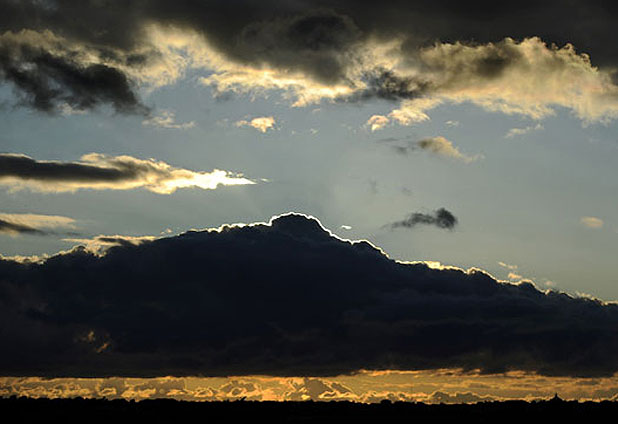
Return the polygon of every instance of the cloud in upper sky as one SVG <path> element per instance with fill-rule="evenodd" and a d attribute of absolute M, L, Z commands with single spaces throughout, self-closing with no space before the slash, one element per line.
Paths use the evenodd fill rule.
<path fill-rule="evenodd" d="M 352 102 L 381 99 L 401 104 L 382 116 L 395 123 L 409 125 L 429 119 L 428 111 L 442 104 L 472 103 L 484 109 L 539 119 L 554 114 L 557 108 L 566 108 L 584 122 L 606 121 L 618 117 L 618 87 L 614 84 L 617 56 L 608 46 L 614 38 L 615 11 L 601 5 L 591 6 L 585 2 L 531 4 L 524 8 L 509 5 L 452 7 L 450 2 L 391 2 L 385 4 L 309 1 L 293 2 L 284 6 L 270 1 L 227 4 L 223 1 L 171 4 L 155 0 L 128 5 L 118 0 L 104 3 L 55 1 L 53 8 L 36 1 L 2 1 L 4 19 L 0 20 L 0 78 L 14 87 L 22 103 L 39 110 L 87 110 L 106 103 L 121 112 L 146 111 L 137 94 L 140 87 L 157 87 L 174 83 L 190 69 L 204 70 L 203 83 L 222 93 L 231 91 L 263 95 L 275 90 L 299 107 L 321 101 Z M 490 19 L 495 25 L 484 25 Z"/>
<path fill-rule="evenodd" d="M 75 220 L 71 218 L 62 216 L 34 214 L 16 214 L 0 213 L 0 234 L 6 234 L 14 236 L 22 234 L 41 235 L 46 235 L 51 230 L 59 228 L 68 229 L 75 229 Z"/>
<path fill-rule="evenodd" d="M 449 211 L 444 208 L 440 208 L 431 213 L 414 212 L 402 220 L 394 222 L 389 225 L 390 228 L 412 228 L 418 225 L 429 225 L 444 229 L 452 229 L 458 224 L 458 219 Z"/>
<path fill-rule="evenodd" d="M 81 162 L 38 161 L 22 154 L 0 154 L 0 184 L 15 190 L 27 188 L 32 190 L 46 192 L 72 192 L 80 189 L 111 190 L 123 190 L 143 188 L 158 194 L 170 194 L 181 188 L 215 189 L 221 185 L 241 185 L 254 184 L 254 182 L 238 174 L 216 169 L 211 172 L 198 172 L 174 167 L 164 162 L 151 159 L 140 159 L 129 156 L 110 156 L 94 153 L 81 156 Z"/>
<path fill-rule="evenodd" d="M 603 220 L 597 217 L 589 216 L 585 216 L 580 218 L 580 223 L 588 228 L 592 228 L 597 229 L 602 228 L 604 224 Z"/>
<path fill-rule="evenodd" d="M 164 110 L 157 115 L 143 121 L 142 122 L 143 125 L 169 129 L 187 129 L 195 127 L 195 121 L 192 121 L 180 123 L 176 122 L 175 112 Z"/>
<path fill-rule="evenodd" d="M 517 136 L 521 136 L 529 133 L 533 131 L 539 131 L 544 129 L 543 125 L 539 123 L 533 126 L 529 126 L 522 128 L 512 128 L 505 134 L 505 138 L 513 138 Z"/>
<path fill-rule="evenodd" d="M 269 116 L 267 117 L 258 117 L 248 120 L 240 120 L 235 122 L 235 126 L 240 127 L 247 126 L 252 127 L 261 132 L 266 133 L 269 129 L 273 129 L 276 121 L 274 117 Z"/>
<path fill-rule="evenodd" d="M 390 121 L 388 117 L 381 115 L 373 115 L 367 120 L 366 124 L 370 129 L 373 132 L 381 129 L 385 127 Z"/>
<path fill-rule="evenodd" d="M 101 256 L 81 247 L 48 258 L 39 264 L 0 259 L 0 315 L 0 375 L 72 376 L 259 375 L 309 376 L 338 375 L 359 370 L 460 368 L 485 372 L 520 370 L 550 375 L 610 375 L 618 370 L 617 351 L 618 306 L 587 298 L 574 298 L 563 293 L 538 291 L 530 282 L 501 283 L 483 271 L 393 261 L 367 241 L 354 242 L 338 239 L 310 217 L 292 214 L 273 219 L 270 224 L 224 226 L 216 230 L 194 231 L 171 237 L 112 247 Z"/>
<path fill-rule="evenodd" d="M 393 147 L 396 152 L 404 155 L 419 150 L 426 151 L 435 155 L 470 163 L 483 158 L 484 156 L 480 154 L 474 155 L 468 155 L 463 153 L 449 140 L 441 136 L 434 137 L 428 137 L 415 142 L 408 141 L 405 145 L 394 145 Z M 396 139 L 386 139 L 382 141 L 399 141 Z"/>

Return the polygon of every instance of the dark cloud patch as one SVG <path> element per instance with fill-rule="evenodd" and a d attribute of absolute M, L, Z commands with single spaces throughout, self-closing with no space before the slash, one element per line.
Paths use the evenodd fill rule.
<path fill-rule="evenodd" d="M 290 17 L 278 17 L 270 21 L 252 23 L 242 30 L 238 44 L 234 50 L 235 57 L 242 56 L 243 61 L 255 64 L 266 63 L 280 69 L 301 71 L 325 83 L 330 84 L 342 81 L 349 59 L 344 53 L 360 39 L 360 31 L 349 16 L 340 15 L 328 10 L 317 10 Z"/>
<path fill-rule="evenodd" d="M 46 233 L 45 231 L 23 224 L 11 222 L 1 219 L 0 220 L 0 234 L 4 233 L 9 234 L 24 234 L 45 235 Z"/>
<path fill-rule="evenodd" d="M 112 247 L 102 257 L 80 247 L 37 264 L 0 260 L 0 375 L 95 376 L 232 375 L 255 374 L 319 376 L 346 373 L 361 369 L 424 369 L 458 367 L 494 372 L 518 369 L 552 375 L 610 375 L 618 370 L 618 306 L 555 292 L 541 292 L 529 283 L 500 283 L 484 272 L 431 268 L 421 263 L 397 263 L 368 243 L 342 241 L 324 230 L 317 221 L 298 214 L 276 218 L 271 225 L 224 227 L 219 231 L 196 231 L 140 244 Z"/>
<path fill-rule="evenodd" d="M 440 208 L 432 213 L 426 213 L 416 212 L 412 213 L 407 217 L 401 221 L 397 221 L 389 225 L 392 228 L 412 228 L 418 225 L 430 225 L 445 229 L 452 229 L 457 225 L 458 221 L 456 217 L 450 212 L 444 208 Z"/>
<path fill-rule="evenodd" d="M 366 101 L 374 98 L 393 101 L 419 98 L 428 93 L 434 88 L 429 81 L 425 81 L 419 78 L 406 77 L 397 75 L 394 71 L 385 69 L 377 69 L 367 74 L 363 79 L 366 88 L 350 95 L 339 97 L 337 101 L 348 102 Z"/>
<path fill-rule="evenodd" d="M 0 79 L 12 84 L 20 97 L 22 104 L 43 112 L 53 113 L 58 111 L 61 106 L 66 105 L 77 111 L 89 110 L 104 104 L 110 104 L 117 112 L 146 114 L 148 110 L 138 99 L 128 78 L 123 72 L 116 68 L 102 64 L 82 65 L 68 54 L 64 56 L 53 55 L 41 49 L 27 46 L 7 46 L 6 41 L 0 44 Z"/>
<path fill-rule="evenodd" d="M 58 182 L 116 182 L 124 180 L 135 179 L 139 174 L 139 167 L 133 167 L 128 166 L 120 167 L 99 166 L 95 164 L 80 163 L 72 162 L 38 161 L 25 155 L 9 154 L 0 154 L 0 178 L 14 178 L 22 180 L 28 180 Z"/>

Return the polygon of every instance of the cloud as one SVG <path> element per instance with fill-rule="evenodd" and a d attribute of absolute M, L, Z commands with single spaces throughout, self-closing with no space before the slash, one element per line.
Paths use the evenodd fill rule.
<path fill-rule="evenodd" d="M 468 162 L 474 161 L 482 157 L 481 155 L 469 156 L 461 153 L 458 148 L 453 145 L 452 142 L 441 136 L 437 136 L 420 140 L 416 143 L 419 148 L 430 152 L 434 154 Z"/>
<path fill-rule="evenodd" d="M 463 153 L 447 139 L 441 136 L 437 136 L 435 137 L 428 137 L 415 142 L 408 141 L 405 145 L 397 145 L 393 146 L 394 150 L 398 153 L 405 155 L 411 152 L 419 150 L 423 150 L 435 155 L 444 157 L 469 163 L 484 158 L 484 155 L 479 154 L 471 156 Z M 400 140 L 392 138 L 380 140 L 384 142 L 398 141 Z"/>
<path fill-rule="evenodd" d="M 235 124 L 237 127 L 248 126 L 252 127 L 263 133 L 270 129 L 273 129 L 275 124 L 275 119 L 271 116 L 267 117 L 257 117 L 250 120 L 251 121 L 243 120 L 237 121 Z"/>
<path fill-rule="evenodd" d="M 522 128 L 513 128 L 508 131 L 505 136 L 505 138 L 513 138 L 517 136 L 521 136 L 533 131 L 539 131 L 544 129 L 543 125 L 539 123 L 534 126 L 529 126 Z"/>
<path fill-rule="evenodd" d="M 347 374 L 359 370 L 462 368 L 487 373 L 520 370 L 549 375 L 612 375 L 618 368 L 617 306 L 592 299 L 578 298 L 552 291 L 541 292 L 528 282 L 514 283 L 498 282 L 485 272 L 394 261 L 369 243 L 340 240 L 322 227 L 316 219 L 293 214 L 276 217 L 268 224 L 236 225 L 108 248 L 105 254 L 96 254 L 79 247 L 36 264 L 0 259 L 0 344 L 0 375 L 86 376 L 241 375 L 318 376 Z"/>
<path fill-rule="evenodd" d="M 63 241 L 81 245 L 86 247 L 93 252 L 102 252 L 106 249 L 112 246 L 131 246 L 138 245 L 144 242 L 154 240 L 158 237 L 152 236 L 138 236 L 116 235 L 99 235 L 91 238 L 65 238 Z"/>
<path fill-rule="evenodd" d="M 445 229 L 452 229 L 457 225 L 458 221 L 456 217 L 450 212 L 444 208 L 440 208 L 430 214 L 418 212 L 411 213 L 408 217 L 400 221 L 397 221 L 389 225 L 392 228 L 412 228 L 420 224 L 425 225 L 430 225 Z"/>
<path fill-rule="evenodd" d="M 195 121 L 186 122 L 182 123 L 177 123 L 175 120 L 175 113 L 171 111 L 167 111 L 163 110 L 158 116 L 154 116 L 141 122 L 146 126 L 151 126 L 169 129 L 187 129 L 195 127 Z"/>
<path fill-rule="evenodd" d="M 74 229 L 75 220 L 68 217 L 51 215 L 29 214 L 14 214 L 0 213 L 0 234 L 8 234 L 13 236 L 22 234 L 41 235 L 45 235 L 49 233 L 49 229 L 63 228 L 68 229 Z"/>
<path fill-rule="evenodd" d="M 373 115 L 367 120 L 366 125 L 369 126 L 372 132 L 379 130 L 385 127 L 390 121 L 388 117 L 381 115 Z"/>
<path fill-rule="evenodd" d="M 282 6 L 276 2 L 236 2 L 233 6 L 221 1 L 202 3 L 184 2 L 171 7 L 166 2 L 157 0 L 130 5 L 114 0 L 105 3 L 83 2 L 79 6 L 59 0 L 50 8 L 36 1 L 1 1 L 5 17 L 0 23 L 1 79 L 13 85 L 25 104 L 46 112 L 68 106 L 74 110 L 88 110 L 100 104 L 111 104 L 118 112 L 145 111 L 136 94 L 138 89 L 172 84 L 193 68 L 204 74 L 200 81 L 214 88 L 217 93 L 234 92 L 262 95 L 275 91 L 290 99 L 293 105 L 301 106 L 322 101 L 351 102 L 381 99 L 402 103 L 385 116 L 396 124 L 409 125 L 429 119 L 428 111 L 442 104 L 470 102 L 484 109 L 540 119 L 554 113 L 557 107 L 567 108 L 585 122 L 607 121 L 618 117 L 618 89 L 614 83 L 618 60 L 608 40 L 616 40 L 611 18 L 617 13 L 601 5 L 591 6 L 582 1 L 538 5 L 453 8 L 449 2 L 391 3 L 387 5 L 341 1 L 335 5 L 307 0 Z"/>
<path fill-rule="evenodd" d="M 119 156 L 113 157 L 95 153 L 81 156 L 81 162 L 38 161 L 27 156 L 18 154 L 0 154 L 0 185 L 4 185 L 14 190 L 28 188 L 32 190 L 44 192 L 72 192 L 80 189 L 111 190 L 123 190 L 143 188 L 158 194 L 170 194 L 180 188 L 194 187 L 204 189 L 215 189 L 220 185 L 236 185 L 255 184 L 241 175 L 215 169 L 211 172 L 197 172 L 172 166 L 164 162 L 151 159 L 144 160 L 128 156 Z"/>
<path fill-rule="evenodd" d="M 604 223 L 605 222 L 601 219 L 596 217 L 588 216 L 581 217 L 580 222 L 583 225 L 589 228 L 591 228 L 598 229 L 603 227 Z"/>
<path fill-rule="evenodd" d="M 134 91 L 133 83 L 124 71 L 107 63 L 87 61 L 86 54 L 63 44 L 51 33 L 35 33 L 25 30 L 16 33 L 6 32 L 0 35 L 0 79 L 11 84 L 19 95 L 20 103 L 39 111 L 51 113 L 62 111 L 81 111 L 93 109 L 102 104 L 110 104 L 117 112 L 147 114 L 149 109 L 141 103 Z"/>

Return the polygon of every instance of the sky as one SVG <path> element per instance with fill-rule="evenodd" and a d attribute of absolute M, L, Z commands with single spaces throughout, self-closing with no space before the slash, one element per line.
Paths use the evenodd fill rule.
<path fill-rule="evenodd" d="M 616 395 L 618 296 L 615 262 L 618 234 L 616 163 L 618 159 L 618 56 L 614 51 L 618 10 L 611 2 L 520 2 L 512 4 L 440 1 L 175 1 L 0 0 L 0 185 L 0 339 L 7 348 L 0 355 L 0 394 L 17 393 L 23 385 L 51 395 L 37 378 L 61 378 L 58 388 L 81 384 L 77 377 L 150 379 L 183 378 L 181 398 L 197 387 L 189 378 L 206 377 L 211 399 L 222 398 L 228 384 L 267 399 L 352 397 L 361 402 L 392 396 L 407 400 L 471 399 L 542 396 L 558 385 L 573 398 L 610 398 Z M 515 375 L 533 389 L 525 393 L 511 385 Z M 128 380 L 113 396 L 132 390 L 138 380 Z M 84 383 L 92 396 L 100 394 L 101 383 Z"/>

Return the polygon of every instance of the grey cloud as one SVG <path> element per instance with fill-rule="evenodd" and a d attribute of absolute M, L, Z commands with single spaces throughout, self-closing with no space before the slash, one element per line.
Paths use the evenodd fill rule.
<path fill-rule="evenodd" d="M 444 208 L 440 208 L 430 214 L 426 213 L 416 212 L 412 213 L 404 219 L 399 221 L 394 222 L 389 225 L 392 228 L 412 228 L 420 224 L 425 225 L 430 225 L 445 229 L 452 229 L 458 224 L 458 219 L 450 212 Z"/>
<path fill-rule="evenodd" d="M 547 375 L 610 375 L 618 370 L 618 306 L 550 291 L 542 293 L 530 283 L 502 283 L 480 270 L 434 269 L 422 263 L 399 263 L 368 243 L 343 241 L 324 230 L 316 220 L 298 214 L 276 217 L 270 225 L 226 226 L 216 231 L 193 231 L 177 236 L 110 248 L 103 256 L 81 248 L 50 257 L 41 263 L 22 263 L 1 258 L 0 262 L 0 375 L 77 376 L 258 375 L 307 376 L 334 375 L 365 369 L 415 369 L 460 368 L 492 373 L 513 370 L 532 371 Z"/>
<path fill-rule="evenodd" d="M 0 43 L 0 78 L 12 84 L 20 96 L 21 103 L 40 111 L 51 113 L 59 111 L 65 105 L 74 110 L 80 111 L 92 109 L 102 104 L 110 104 L 117 112 L 147 114 L 149 110 L 138 99 L 131 82 L 125 73 L 114 67 L 102 64 L 83 64 L 73 58 L 71 52 L 52 54 L 40 48 L 26 45 L 12 45 L 4 38 Z"/>
<path fill-rule="evenodd" d="M 0 219 L 0 234 L 4 233 L 9 234 L 30 234 L 43 235 L 47 233 L 42 230 L 23 224 L 11 222 Z"/>
<path fill-rule="evenodd" d="M 16 154 L 0 154 L 0 184 L 16 188 L 26 187 L 40 191 L 63 192 L 81 189 L 103 189 L 124 190 L 142 187 L 159 194 L 170 194 L 179 188 L 194 187 L 205 189 L 215 189 L 220 185 L 242 185 L 255 183 L 239 175 L 216 169 L 211 172 L 200 172 L 179 168 L 175 168 L 166 163 L 152 159 L 143 160 L 129 156 L 111 157 L 94 153 L 82 156 L 81 161 L 71 162 L 39 161 L 24 155 Z"/>
<path fill-rule="evenodd" d="M 0 21 L 0 31 L 50 30 L 91 49 L 103 59 L 119 65 L 99 64 L 84 65 L 74 61 L 70 52 L 56 57 L 40 50 L 21 55 L 7 54 L 7 45 L 0 44 L 2 77 L 15 85 L 29 105 L 39 110 L 53 111 L 61 101 L 79 109 L 89 109 L 99 104 L 110 104 L 119 112 L 145 112 L 125 68 L 138 69 L 161 54 L 156 48 L 150 49 L 144 35 L 144 25 L 152 23 L 192 30 L 204 36 L 210 44 L 230 60 L 258 67 L 267 66 L 284 72 L 299 71 L 325 84 L 347 83 L 347 70 L 355 65 L 356 57 L 349 52 L 359 43 L 370 40 L 404 39 L 401 54 L 413 62 L 418 59 L 419 50 L 436 42 L 473 44 L 496 43 L 469 63 L 455 63 L 465 75 L 489 79 L 498 77 L 519 58 L 520 52 L 499 41 L 509 37 L 519 40 L 535 36 L 558 45 L 573 43 L 579 50 L 590 54 L 594 64 L 612 68 L 618 64 L 614 46 L 618 40 L 615 29 L 618 18 L 618 9 L 610 2 L 591 3 L 582 1 L 519 2 L 515 4 L 491 4 L 481 1 L 458 4 L 443 0 L 409 2 L 401 0 L 383 2 L 310 0 L 281 3 L 269 0 L 259 2 L 218 0 L 207 2 L 154 0 L 128 3 L 120 0 L 84 1 L 57 0 L 53 2 L 1 0 L 0 5 L 4 13 Z M 445 86 L 435 87 L 423 80 L 415 80 L 379 66 L 364 77 L 368 88 L 343 100 L 350 101 L 376 97 L 392 100 L 410 99 L 448 87 L 449 80 Z M 434 62 L 423 65 L 443 73 L 444 64 Z M 466 78 L 453 78 L 449 83 L 466 84 Z"/>

